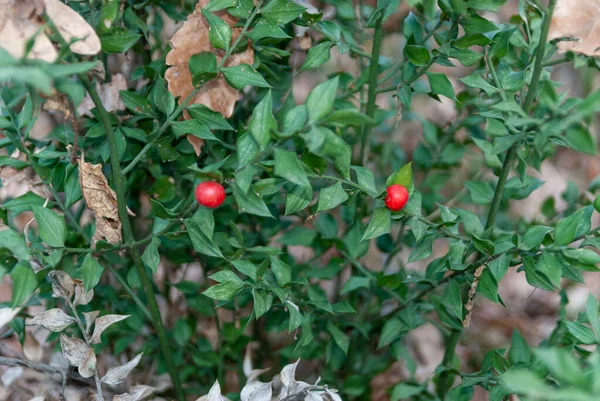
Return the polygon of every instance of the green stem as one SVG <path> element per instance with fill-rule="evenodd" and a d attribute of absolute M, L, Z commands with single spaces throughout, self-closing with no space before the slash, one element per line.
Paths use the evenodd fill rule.
<path fill-rule="evenodd" d="M 454 359 L 455 349 L 458 343 L 461 334 L 461 330 L 453 330 L 449 335 L 446 344 L 442 365 L 446 370 L 443 371 L 438 379 L 436 391 L 440 398 L 443 399 L 448 390 L 450 389 L 454 381 L 455 374 L 448 374 L 448 370 L 451 366 L 453 359 Z"/>
<path fill-rule="evenodd" d="M 380 52 L 383 39 L 383 33 L 382 24 L 384 15 L 382 10 L 380 10 L 375 22 L 373 42 L 373 46 L 371 54 L 371 58 L 369 68 L 369 72 L 366 114 L 370 117 L 374 117 L 376 106 L 378 69 Z M 361 142 L 360 159 L 364 165 L 368 156 L 368 141 L 371 131 L 371 125 L 364 125 L 362 131 Z"/>
<path fill-rule="evenodd" d="M 95 88 L 85 74 L 78 74 L 79 78 L 86 89 L 95 105 L 109 143 L 113 185 L 117 196 L 118 210 L 125 242 L 130 244 L 135 241 L 131 225 L 127 211 L 125 187 L 125 180 L 121 168 L 116 139 L 111 122 L 110 115 L 105 109 Z M 152 319 L 153 325 L 157 333 L 159 344 L 164 361 L 174 386 L 175 392 L 179 401 L 184 401 L 185 397 L 182 385 L 178 375 L 169 345 L 165 328 L 163 323 L 151 280 L 148 275 L 141 259 L 141 255 L 136 247 L 131 247 L 129 251 L 145 294 Z"/>
<path fill-rule="evenodd" d="M 408 80 L 404 81 L 397 85 L 385 88 L 377 89 L 377 93 L 384 93 L 398 90 L 400 88 L 404 85 L 409 85 L 418 79 L 437 61 L 437 57 L 431 57 L 427 64 L 413 74 Z"/>

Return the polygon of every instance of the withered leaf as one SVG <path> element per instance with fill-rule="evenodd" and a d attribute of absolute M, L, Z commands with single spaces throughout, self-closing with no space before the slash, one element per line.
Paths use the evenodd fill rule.
<path fill-rule="evenodd" d="M 75 294 L 73 302 L 73 306 L 75 307 L 79 305 L 86 305 L 90 303 L 93 298 L 94 294 L 94 290 L 92 289 L 87 292 L 85 290 L 84 283 L 80 280 L 74 280 L 75 286 Z"/>
<path fill-rule="evenodd" d="M 92 27 L 75 11 L 70 7 L 57 0 L 35 0 L 15 1 L 1 0 L 0 5 L 0 43 L 14 58 L 21 58 L 24 54 L 27 41 L 35 36 L 34 42 L 28 58 L 40 59 L 49 62 L 54 62 L 58 54 L 52 43 L 44 33 L 39 31 L 44 25 L 43 17 L 44 12 L 48 15 L 67 42 L 73 41 L 69 48 L 75 53 L 89 55 L 97 54 L 101 50 L 100 40 Z"/>
<path fill-rule="evenodd" d="M 90 341 L 93 344 L 97 344 L 101 342 L 101 334 L 111 325 L 117 322 L 125 319 L 129 317 L 129 315 L 125 315 L 109 314 L 96 319 L 95 324 L 94 331 Z"/>
<path fill-rule="evenodd" d="M 180 104 L 194 89 L 188 66 L 189 57 L 204 51 L 211 52 L 220 60 L 226 54 L 221 50 L 215 49 L 209 42 L 209 25 L 202 15 L 201 9 L 207 6 L 209 0 L 199 0 L 194 12 L 188 16 L 187 20 L 183 25 L 173 36 L 170 41 L 172 49 L 166 56 L 166 64 L 170 66 L 165 73 L 165 78 L 168 82 L 168 87 L 173 96 L 178 97 Z M 207 83 L 194 97 L 188 104 L 202 104 L 222 114 L 227 118 L 232 116 L 235 104 L 240 97 L 239 91 L 229 86 L 222 76 L 218 77 Z M 245 51 L 232 54 L 226 61 L 224 66 L 229 67 L 245 63 L 252 65 L 254 61 L 254 52 L 252 47 L 249 43 Z M 241 34 L 241 27 L 233 28 L 237 21 L 224 10 L 214 13 L 232 27 L 233 41 Z"/>
<path fill-rule="evenodd" d="M 272 387 L 271 383 L 265 383 L 258 381 L 254 381 L 246 384 L 241 391 L 240 396 L 241 401 L 270 401 L 272 397 Z"/>
<path fill-rule="evenodd" d="M 89 356 L 89 352 L 91 349 L 82 339 L 69 337 L 61 333 L 60 336 L 60 341 L 63 355 L 68 362 L 73 366 L 79 367 Z"/>
<path fill-rule="evenodd" d="M 92 348 L 88 350 L 87 356 L 78 367 L 78 372 L 82 377 L 87 378 L 94 376 L 96 372 L 96 365 L 97 361 L 96 356 Z"/>
<path fill-rule="evenodd" d="M 100 312 L 96 310 L 97 311 L 83 312 L 83 313 L 85 321 L 85 327 L 86 333 L 90 333 L 92 325 L 93 325 Z"/>
<path fill-rule="evenodd" d="M 74 288 L 75 284 L 73 280 L 68 273 L 58 270 L 54 270 L 48 273 L 48 275 L 52 282 L 53 293 L 53 297 L 58 298 L 62 298 L 66 300 L 70 300 L 74 294 Z"/>
<path fill-rule="evenodd" d="M 590 56 L 596 56 L 600 55 L 600 1 L 596 0 L 558 0 L 553 15 L 550 27 L 549 39 L 564 38 L 570 39 L 566 41 L 560 41 L 557 45 L 561 52 L 571 51 L 584 54 Z"/>
<path fill-rule="evenodd" d="M 113 401 L 138 401 L 150 395 L 154 392 L 154 388 L 149 386 L 141 385 L 137 385 L 139 386 L 135 386 L 127 393 L 119 395 L 115 395 L 113 398 Z"/>
<path fill-rule="evenodd" d="M 83 197 L 87 205 L 96 215 L 96 231 L 92 239 L 92 246 L 95 246 L 98 240 L 104 239 L 111 244 L 118 244 L 121 240 L 121 229 L 122 225 L 118 213 L 117 198 L 115 193 L 109 185 L 103 173 L 101 164 L 94 165 L 86 162 L 81 158 L 79 161 L 79 179 Z M 135 215 L 128 209 L 129 214 L 133 216 Z"/>
<path fill-rule="evenodd" d="M 140 353 L 130 361 L 123 365 L 116 367 L 110 368 L 101 380 L 101 382 L 111 385 L 116 385 L 124 381 L 129 374 L 138 364 L 142 357 L 143 353 Z"/>
<path fill-rule="evenodd" d="M 9 308 L 3 308 L 1 309 L 0 310 L 0 329 L 2 329 L 4 325 L 8 324 L 18 313 L 20 309 L 20 308 L 15 309 Z"/>
<path fill-rule="evenodd" d="M 195 136 L 191 134 L 187 134 L 187 139 L 194 149 L 195 152 L 197 156 L 199 156 L 204 146 L 204 140 Z"/>
<path fill-rule="evenodd" d="M 55 332 L 59 332 L 63 330 L 70 325 L 76 321 L 76 319 L 68 315 L 60 309 L 56 308 L 37 314 L 32 318 L 26 319 L 26 324 L 31 325 L 38 324 L 43 326 L 49 330 Z"/>

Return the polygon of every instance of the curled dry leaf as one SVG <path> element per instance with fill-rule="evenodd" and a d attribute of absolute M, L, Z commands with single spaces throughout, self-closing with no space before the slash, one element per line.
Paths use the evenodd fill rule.
<path fill-rule="evenodd" d="M 196 401 L 222 401 L 227 400 L 227 398 L 222 396 L 220 386 L 218 381 L 217 379 L 209 391 L 209 393 L 198 398 Z"/>
<path fill-rule="evenodd" d="M 89 357 L 89 353 L 91 349 L 82 339 L 69 337 L 61 333 L 60 336 L 60 341 L 63 355 L 70 365 L 78 367 Z"/>
<path fill-rule="evenodd" d="M 213 47 L 209 40 L 209 25 L 202 15 L 201 9 L 207 6 L 209 0 L 200 0 L 196 6 L 195 11 L 189 15 L 185 23 L 173 36 L 170 41 L 172 49 L 166 56 L 166 64 L 170 66 L 165 73 L 165 77 L 168 82 L 169 91 L 182 102 L 194 89 L 188 66 L 188 62 L 191 56 L 205 51 L 214 53 L 219 61 L 224 56 L 224 52 Z M 203 104 L 215 111 L 219 112 L 228 118 L 232 115 L 235 104 L 240 97 L 239 91 L 229 86 L 222 75 L 207 83 L 194 97 L 189 104 Z M 228 67 L 235 66 L 243 63 L 254 64 L 254 51 L 249 43 L 244 52 L 232 54 L 224 64 Z M 232 41 L 241 34 L 241 28 L 233 28 L 237 20 L 224 11 L 214 13 L 232 27 Z"/>
<path fill-rule="evenodd" d="M 111 82 L 100 85 L 97 81 L 96 85 L 96 89 L 100 97 L 102 103 L 106 110 L 110 112 L 121 110 L 125 110 L 125 106 L 123 102 L 120 98 L 119 91 L 128 89 L 126 78 L 120 73 L 116 73 L 118 74 L 112 75 Z M 77 108 L 78 115 L 86 115 L 93 118 L 91 111 L 95 106 L 88 92 Z"/>
<path fill-rule="evenodd" d="M 4 325 L 8 324 L 18 313 L 20 309 L 20 308 L 13 309 L 11 308 L 3 308 L 1 309 L 0 310 L 0 329 L 2 329 Z"/>
<path fill-rule="evenodd" d="M 96 366 L 97 360 L 94 351 L 90 348 L 88 351 L 87 356 L 81 364 L 79 365 L 78 370 L 79 373 L 82 377 L 87 378 L 94 376 L 96 372 Z"/>
<path fill-rule="evenodd" d="M 58 0 L 30 0 L 20 1 L 0 0 L 0 43 L 14 58 L 21 58 L 24 54 L 27 41 L 35 37 L 32 48 L 27 57 L 54 63 L 57 56 L 57 51 L 42 30 L 44 23 L 42 16 L 45 12 L 55 25 L 67 42 L 74 41 L 69 48 L 76 53 L 88 55 L 97 54 L 101 48 L 100 41 L 93 28 L 75 11 Z"/>
<path fill-rule="evenodd" d="M 58 298 L 62 298 L 68 301 L 71 299 L 74 294 L 74 290 L 75 284 L 73 279 L 66 272 L 58 270 L 52 270 L 48 275 L 52 282 L 53 293 L 53 297 Z"/>
<path fill-rule="evenodd" d="M 75 286 L 75 296 L 73 302 L 73 306 L 75 307 L 79 305 L 87 305 L 93 299 L 94 293 L 93 289 L 92 289 L 85 293 L 85 288 L 83 282 L 80 280 L 74 280 Z"/>
<path fill-rule="evenodd" d="M 270 401 L 272 396 L 272 387 L 271 382 L 265 383 L 257 381 L 253 381 L 245 385 L 241 391 L 240 397 L 241 401 Z"/>
<path fill-rule="evenodd" d="M 118 244 L 121 240 L 121 222 L 119 218 L 116 194 L 110 187 L 103 173 L 101 164 L 93 165 L 81 159 L 79 161 L 79 179 L 83 197 L 87 205 L 96 215 L 96 231 L 92 239 L 92 246 L 95 246 L 98 240 L 104 239 L 111 244 Z M 128 209 L 129 214 L 133 216 L 135 215 Z"/>
<path fill-rule="evenodd" d="M 25 321 L 27 325 L 32 325 L 36 324 L 41 325 L 49 330 L 53 332 L 60 332 L 73 323 L 77 320 L 71 316 L 70 316 L 65 313 L 60 309 L 54 308 L 36 315 L 32 318 L 29 318 Z"/>
<path fill-rule="evenodd" d="M 568 41 L 560 41 L 557 46 L 561 52 L 570 51 L 584 54 L 590 56 L 596 56 L 600 55 L 600 0 L 558 0 L 553 15 L 550 27 L 549 39 L 564 38 L 568 38 Z"/>
<path fill-rule="evenodd" d="M 93 344 L 97 344 L 101 342 L 101 334 L 111 325 L 119 321 L 121 321 L 129 317 L 129 315 L 125 315 L 109 314 L 96 319 L 95 324 L 94 331 L 90 341 Z"/>
<path fill-rule="evenodd" d="M 143 399 L 153 393 L 155 389 L 153 387 L 142 385 L 138 385 L 140 386 L 135 386 L 127 393 L 119 395 L 115 395 L 113 398 L 113 401 L 138 401 Z"/>
<path fill-rule="evenodd" d="M 142 357 L 143 353 L 140 353 L 130 361 L 123 365 L 116 367 L 110 368 L 100 381 L 109 385 L 116 385 L 124 381 L 129 374 L 138 364 Z"/>
<path fill-rule="evenodd" d="M 98 311 L 91 311 L 89 312 L 83 312 L 84 317 L 85 321 L 85 327 L 86 333 L 90 333 L 92 325 L 93 325 L 100 312 Z"/>
<path fill-rule="evenodd" d="M 194 149 L 195 152 L 197 156 L 199 156 L 204 146 L 204 140 L 195 136 L 191 134 L 187 134 L 187 139 Z"/>

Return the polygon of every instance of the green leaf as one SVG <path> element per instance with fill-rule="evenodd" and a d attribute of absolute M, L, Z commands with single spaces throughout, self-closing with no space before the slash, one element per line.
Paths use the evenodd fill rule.
<path fill-rule="evenodd" d="M 423 387 L 411 384 L 404 383 L 400 383 L 393 387 L 391 397 L 391 401 L 396 401 L 408 399 L 424 391 Z"/>
<path fill-rule="evenodd" d="M 466 181 L 465 185 L 469 191 L 472 199 L 474 203 L 482 205 L 486 205 L 491 203 L 493 199 L 494 192 L 490 184 L 486 182 L 476 181 Z"/>
<path fill-rule="evenodd" d="M 241 189 L 237 183 L 231 181 L 230 186 L 232 190 L 240 213 L 246 213 L 264 217 L 273 217 L 267 206 L 261 198 L 259 198 L 252 188 L 246 193 Z"/>
<path fill-rule="evenodd" d="M 361 240 L 362 241 L 367 240 L 381 236 L 390 232 L 391 224 L 391 211 L 384 207 L 382 208 L 378 208 L 374 210 L 373 216 Z"/>
<path fill-rule="evenodd" d="M 408 259 L 408 263 L 428 258 L 432 253 L 433 244 L 435 239 L 435 235 L 429 235 L 424 237 L 411 252 Z"/>
<path fill-rule="evenodd" d="M 593 210 L 593 206 L 588 206 L 577 211 L 571 215 L 560 220 L 557 224 L 554 231 L 554 242 L 558 245 L 566 245 L 572 242 L 578 236 L 582 235 L 590 230 L 591 226 L 591 217 Z"/>
<path fill-rule="evenodd" d="M 277 130 L 277 124 L 272 112 L 272 97 L 270 89 L 262 100 L 258 104 L 255 108 L 249 122 L 248 129 L 255 139 L 261 150 L 264 150 L 270 141 L 271 137 L 271 133 Z"/>
<path fill-rule="evenodd" d="M 160 260 L 160 256 L 158 250 L 160 244 L 160 240 L 153 236 L 150 243 L 146 248 L 143 253 L 141 258 L 145 265 L 147 267 L 154 273 L 158 272 L 157 271 Z"/>
<path fill-rule="evenodd" d="M 562 267 L 560 262 L 556 255 L 550 252 L 543 252 L 537 263 L 536 268 L 538 272 L 540 272 L 548 278 L 555 288 L 559 288 L 560 286 L 562 271 Z"/>
<path fill-rule="evenodd" d="M 216 300 L 224 301 L 228 301 L 234 298 L 243 286 L 243 282 L 230 281 L 230 282 L 223 283 L 217 284 L 209 288 L 202 294 Z"/>
<path fill-rule="evenodd" d="M 175 100 L 173 96 L 165 87 L 165 83 L 163 77 L 158 77 L 154 87 L 154 102 L 159 110 L 168 115 L 172 113 L 175 107 Z"/>
<path fill-rule="evenodd" d="M 488 96 L 492 96 L 499 91 L 493 86 L 481 77 L 478 73 L 474 73 L 474 74 L 458 79 L 467 86 L 483 90 Z"/>
<path fill-rule="evenodd" d="M 38 225 L 39 234 L 43 242 L 52 247 L 63 247 L 66 239 L 67 231 L 66 224 L 64 218 L 47 208 L 38 206 L 34 206 L 32 209 Z"/>
<path fill-rule="evenodd" d="M 256 267 L 252 262 L 244 260 L 233 260 L 235 261 L 231 261 L 232 265 L 240 272 L 245 275 L 249 277 L 254 281 L 256 282 L 257 280 L 257 269 Z"/>
<path fill-rule="evenodd" d="M 239 0 L 210 0 L 208 3 L 207 7 L 205 9 L 208 11 L 214 12 L 223 10 L 223 9 L 235 7 L 239 4 Z"/>
<path fill-rule="evenodd" d="M 594 296 L 590 294 L 587 301 L 586 306 L 586 314 L 591 325 L 596 335 L 596 338 L 600 340 L 600 322 L 598 305 L 598 301 Z"/>
<path fill-rule="evenodd" d="M 193 118 L 197 119 L 203 123 L 211 130 L 235 130 L 225 119 L 221 113 L 213 111 L 204 105 L 200 104 L 195 104 L 190 106 L 186 107 L 187 110 Z"/>
<path fill-rule="evenodd" d="M 463 317 L 463 305 L 461 295 L 460 287 L 456 281 L 457 280 L 451 280 L 446 287 L 441 298 L 441 302 L 446 308 L 450 314 L 462 321 Z"/>
<path fill-rule="evenodd" d="M 270 255 L 271 268 L 279 285 L 283 286 L 287 284 L 291 281 L 291 277 L 292 271 L 291 267 L 280 260 Z"/>
<path fill-rule="evenodd" d="M 207 82 L 215 78 L 218 74 L 217 67 L 217 60 L 215 55 L 210 52 L 200 52 L 202 53 L 195 54 L 190 57 L 188 61 L 188 66 L 192 79 L 192 83 L 195 88 L 198 88 Z"/>
<path fill-rule="evenodd" d="M 336 326 L 330 321 L 328 321 L 327 326 L 327 331 L 331 334 L 334 341 L 339 348 L 347 355 L 349 349 L 350 341 L 350 337 L 343 332 Z"/>
<path fill-rule="evenodd" d="M 417 216 L 413 216 L 408 220 L 407 224 L 411 229 L 411 231 L 417 242 L 421 240 L 427 231 L 429 226 L 420 220 Z"/>
<path fill-rule="evenodd" d="M 292 21 L 302 14 L 306 9 L 292 1 L 286 0 L 273 0 L 266 4 L 260 11 L 262 16 L 267 20 L 275 24 L 282 25 Z"/>
<path fill-rule="evenodd" d="M 18 263 L 11 271 L 12 288 L 11 307 L 14 308 L 18 307 L 24 303 L 35 290 L 37 287 L 37 279 L 32 269 L 28 264 Z"/>
<path fill-rule="evenodd" d="M 103 35 L 100 36 L 102 51 L 109 53 L 123 53 L 130 49 L 141 37 L 142 35 L 132 32 L 127 29 L 118 27 L 113 27 L 109 34 Z"/>
<path fill-rule="evenodd" d="M 595 265 L 600 263 L 600 254 L 592 250 L 588 249 L 581 248 L 577 249 L 567 248 L 562 250 L 562 254 L 569 260 L 578 262 L 584 264 L 591 265 Z"/>
<path fill-rule="evenodd" d="M 277 241 L 278 242 L 285 245 L 300 245 L 308 247 L 311 246 L 317 234 L 316 230 L 305 227 L 297 226 L 289 230 L 284 233 Z"/>
<path fill-rule="evenodd" d="M 84 285 L 85 291 L 87 292 L 94 288 L 99 282 L 101 277 L 104 270 L 104 266 L 99 263 L 92 255 L 93 254 L 89 253 L 85 256 L 80 268 Z"/>
<path fill-rule="evenodd" d="M 325 63 L 330 60 L 330 51 L 333 44 L 331 41 L 325 41 L 310 48 L 303 64 L 299 70 L 300 72 L 305 70 L 314 69 L 319 67 Z"/>
<path fill-rule="evenodd" d="M 288 34 L 276 24 L 270 22 L 262 18 L 254 27 L 251 31 L 245 33 L 245 37 L 246 36 L 255 43 L 265 38 L 278 39 L 287 39 L 291 37 Z"/>
<path fill-rule="evenodd" d="M 403 166 L 396 172 L 389 176 L 386 181 L 386 187 L 396 184 L 404 186 L 407 190 L 410 197 L 413 193 L 414 189 L 414 185 L 412 173 L 412 161 Z"/>
<path fill-rule="evenodd" d="M 135 114 L 138 114 L 150 116 L 155 116 L 155 113 L 149 101 L 144 97 L 136 93 L 130 91 L 124 90 L 119 91 L 120 97 L 123 102 L 128 109 Z"/>
<path fill-rule="evenodd" d="M 236 66 L 221 68 L 221 71 L 229 84 L 233 87 L 239 90 L 243 89 L 246 86 L 252 86 L 268 88 L 272 87 L 265 81 L 262 75 L 249 65 L 244 63 Z"/>
<path fill-rule="evenodd" d="M 334 184 L 321 190 L 318 203 L 317 212 L 334 208 L 348 200 L 348 195 L 344 190 L 341 183 L 339 181 Z"/>
<path fill-rule="evenodd" d="M 295 153 L 278 148 L 274 150 L 275 167 L 274 174 L 281 177 L 295 184 L 302 186 L 308 186 L 310 183 L 302 165 Z"/>
<path fill-rule="evenodd" d="M 4 248 L 8 250 L 16 257 L 21 261 L 29 261 L 29 250 L 24 238 L 19 234 L 11 229 L 7 229 L 0 231 L 0 249 Z"/>
<path fill-rule="evenodd" d="M 15 84 L 21 83 L 32 86 L 34 88 L 41 91 L 49 96 L 52 91 L 52 77 L 40 68 L 27 66 L 3 65 L 0 62 L 0 82 L 11 82 Z M 4 49 L 0 49 L 0 59 L 5 60 L 10 56 Z"/>
<path fill-rule="evenodd" d="M 553 282 L 541 271 L 537 270 L 535 265 L 531 256 L 523 255 L 523 265 L 525 269 L 526 278 L 528 283 L 533 286 L 545 290 L 550 291 L 554 291 L 555 289 Z"/>
<path fill-rule="evenodd" d="M 483 225 L 478 215 L 470 211 L 462 209 L 457 208 L 452 210 L 457 213 L 458 213 L 466 231 L 469 234 L 481 235 L 483 233 L 484 229 Z"/>
<path fill-rule="evenodd" d="M 448 78 L 446 74 L 439 73 L 435 73 L 427 72 L 426 74 L 428 78 L 432 94 L 439 94 L 451 99 L 456 100 L 455 93 L 453 87 Z"/>
<path fill-rule="evenodd" d="M 352 150 L 348 143 L 329 129 L 323 127 L 313 126 L 309 133 L 303 136 L 310 152 L 318 156 L 325 157 L 332 157 L 334 160 L 334 166 L 336 170 L 340 174 L 346 179 L 350 179 L 350 167 Z"/>
<path fill-rule="evenodd" d="M 370 288 L 370 279 L 367 277 L 363 277 L 351 276 L 344 284 L 341 290 L 340 289 L 340 294 L 344 295 L 360 288 Z"/>
<path fill-rule="evenodd" d="M 260 292 L 255 288 L 252 291 L 254 303 L 253 310 L 254 310 L 255 318 L 258 319 L 267 312 L 270 308 L 271 304 L 268 299 L 270 295 L 265 295 Z"/>
<path fill-rule="evenodd" d="M 259 147 L 254 138 L 250 133 L 246 133 L 238 138 L 236 145 L 238 160 L 238 169 L 241 169 L 253 162 L 258 156 L 260 152 Z"/>
<path fill-rule="evenodd" d="M 520 244 L 520 248 L 527 251 L 536 248 L 541 245 L 547 233 L 551 231 L 552 227 L 545 226 L 541 225 L 537 225 L 528 228 L 524 235 Z"/>
<path fill-rule="evenodd" d="M 213 47 L 227 51 L 230 45 L 232 36 L 232 31 L 230 26 L 225 21 L 206 10 L 202 8 L 202 13 L 204 17 L 207 21 L 209 25 L 209 40 Z"/>
<path fill-rule="evenodd" d="M 558 379 L 561 383 L 582 384 L 585 382 L 585 377 L 579 365 L 579 361 L 575 358 L 571 352 L 565 349 L 551 348 L 539 348 L 534 351 L 536 357 L 548 366 L 554 377 Z"/>
<path fill-rule="evenodd" d="M 378 195 L 378 192 L 375 185 L 375 181 L 373 172 L 363 167 L 357 166 L 351 166 L 351 169 L 355 171 L 358 184 L 360 185 L 362 190 L 368 194 L 374 197 Z"/>
<path fill-rule="evenodd" d="M 311 90 L 306 100 L 305 104 L 307 108 L 310 122 L 320 121 L 332 111 L 338 86 L 339 78 L 337 75 L 336 77 L 320 84 Z"/>
<path fill-rule="evenodd" d="M 586 326 L 578 322 L 571 321 L 564 322 L 569 333 L 577 339 L 581 343 L 589 345 L 599 343 L 595 336 L 593 330 Z"/>
<path fill-rule="evenodd" d="M 387 346 L 396 340 L 400 336 L 402 332 L 406 330 L 405 324 L 400 320 L 396 318 L 391 318 L 386 321 L 383 326 L 379 340 L 377 349 Z"/>
<path fill-rule="evenodd" d="M 290 317 L 289 316 L 288 332 L 291 332 L 295 330 L 302 324 L 303 318 L 302 314 L 300 312 L 299 307 L 290 300 L 286 300 L 284 303 L 288 309 Z"/>
<path fill-rule="evenodd" d="M 480 277 L 479 282 L 477 286 L 477 292 L 484 296 L 491 301 L 495 303 L 499 303 L 500 302 L 498 294 L 498 282 L 489 268 L 485 268 L 482 273 Z"/>
<path fill-rule="evenodd" d="M 353 126 L 374 125 L 377 123 L 374 119 L 360 112 L 354 108 L 344 108 L 346 109 L 337 110 L 332 113 L 324 120 L 328 123 L 344 127 L 347 126 Z"/>
<path fill-rule="evenodd" d="M 282 136 L 289 137 L 302 130 L 305 125 L 308 118 L 308 113 L 307 109 L 305 105 L 298 105 L 293 108 L 286 113 L 283 121 L 282 130 Z"/>
<path fill-rule="evenodd" d="M 190 219 L 184 221 L 189 236 L 195 251 L 210 256 L 223 258 L 223 255 L 217 245 L 213 243 L 212 239 L 206 236 L 202 230 L 197 223 Z"/>
<path fill-rule="evenodd" d="M 285 215 L 287 216 L 295 213 L 307 207 L 310 203 L 312 199 L 313 195 L 313 191 L 312 186 L 308 185 L 306 186 L 296 186 L 287 194 L 286 201 Z"/>
<path fill-rule="evenodd" d="M 428 51 L 424 46 L 420 45 L 407 45 L 404 50 L 405 54 L 409 61 L 418 66 L 425 66 L 430 61 L 431 57 Z"/>
<path fill-rule="evenodd" d="M 215 137 L 207 126 L 202 122 L 198 120 L 194 119 L 179 121 L 175 121 L 171 123 L 171 127 L 175 136 L 179 138 L 179 137 L 190 134 L 202 139 L 209 140 L 214 140 L 219 141 L 219 139 Z"/>

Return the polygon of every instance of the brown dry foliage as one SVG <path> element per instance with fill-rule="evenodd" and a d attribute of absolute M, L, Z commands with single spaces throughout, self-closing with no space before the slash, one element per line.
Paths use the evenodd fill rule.
<path fill-rule="evenodd" d="M 94 247 L 97 241 L 103 239 L 112 244 L 118 244 L 121 240 L 121 230 L 122 224 L 119 217 L 118 211 L 116 194 L 110 187 L 103 173 L 101 164 L 94 165 L 86 162 L 81 158 L 79 161 L 79 179 L 83 197 L 87 205 L 96 215 L 96 230 L 91 243 Z M 135 216 L 132 212 L 128 210 L 129 215 Z"/>
<path fill-rule="evenodd" d="M 44 12 L 48 15 L 64 38 L 68 42 L 74 39 L 80 39 L 70 45 L 72 51 L 79 54 L 90 55 L 97 54 L 101 48 L 100 41 L 93 28 L 73 9 L 57 0 L 28 0 L 22 1 L 0 0 L 0 43 L 13 57 L 18 58 L 23 57 L 26 41 L 35 36 L 34 44 L 28 56 L 30 58 L 40 59 L 51 63 L 57 58 L 57 52 L 50 40 L 43 32 L 37 32 L 45 24 L 42 16 Z"/>
<path fill-rule="evenodd" d="M 590 56 L 596 56 L 600 55 L 600 0 L 558 0 L 551 23 L 549 35 L 550 39 L 563 38 L 569 38 L 574 40 L 558 42 L 558 47 L 562 52 L 571 51 L 584 54 Z"/>

